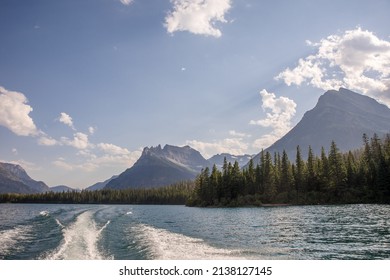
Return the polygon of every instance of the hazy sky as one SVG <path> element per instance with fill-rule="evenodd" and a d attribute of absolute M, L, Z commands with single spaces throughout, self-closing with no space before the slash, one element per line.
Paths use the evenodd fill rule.
<path fill-rule="evenodd" d="M 306 111 L 312 108 L 320 95 L 329 89 L 343 87 L 371 96 L 386 104 L 390 105 L 390 1 L 322 1 L 198 0 L 0 0 L 0 161 L 20 163 L 34 179 L 44 181 L 50 186 L 65 184 L 71 187 L 82 188 L 120 173 L 131 166 L 139 157 L 143 147 L 168 144 L 181 146 L 188 145 L 198 150 L 207 158 L 222 151 L 237 154 L 255 154 L 282 136 L 298 122 Z"/>

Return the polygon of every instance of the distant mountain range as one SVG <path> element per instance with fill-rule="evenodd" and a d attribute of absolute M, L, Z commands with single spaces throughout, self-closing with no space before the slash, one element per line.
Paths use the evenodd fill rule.
<path fill-rule="evenodd" d="M 225 157 L 226 159 L 226 161 L 229 162 L 233 163 L 236 161 L 238 162 L 241 167 L 247 164 L 253 156 L 254 155 L 247 155 L 249 154 L 243 155 L 233 155 L 226 153 L 221 153 L 223 154 L 219 154 L 215 155 L 209 159 L 208 160 L 209 163 L 212 167 L 214 164 L 220 169 L 221 169 L 223 165 Z"/>
<path fill-rule="evenodd" d="M 356 149 L 362 147 L 363 143 L 362 137 L 364 133 L 369 137 L 376 133 L 380 136 L 390 132 L 390 109 L 386 106 L 369 97 L 359 94 L 340 87 L 339 91 L 333 90 L 328 91 L 321 96 L 313 109 L 305 113 L 300 122 L 284 136 L 264 151 L 268 151 L 273 155 L 275 151 L 281 153 L 285 150 L 291 161 L 295 159 L 297 146 L 299 145 L 304 158 L 306 158 L 309 144 L 315 154 L 320 155 L 322 146 L 327 152 L 332 141 L 335 141 L 338 148 L 342 151 L 346 151 Z M 256 165 L 260 159 L 260 153 L 253 158 Z"/>
<path fill-rule="evenodd" d="M 27 193 L 29 194 L 47 192 L 51 190 L 44 182 L 40 181 L 36 181 L 32 179 L 20 165 L 13 164 L 9 163 L 4 163 L 0 162 L 0 193 Z"/>
<path fill-rule="evenodd" d="M 118 176 L 119 175 L 115 175 L 110 178 L 102 182 L 99 182 L 92 185 L 86 188 L 86 190 L 90 191 L 99 190 L 103 189 L 110 181 L 117 178 Z"/>
<path fill-rule="evenodd" d="M 50 187 L 50 191 L 53 192 L 57 193 L 64 192 L 69 192 L 78 191 L 80 190 L 74 189 L 72 188 L 64 185 L 60 185 L 58 186 Z"/>
<path fill-rule="evenodd" d="M 118 178 L 112 180 L 107 184 L 105 188 L 114 189 L 121 189 L 130 187 L 135 188 L 146 188 L 163 186 L 182 181 L 193 180 L 203 167 L 209 166 L 209 162 L 197 151 L 188 146 L 182 147 L 167 145 L 162 149 L 160 145 L 156 147 L 144 148 L 142 155 L 134 165 L 118 176 Z"/>
<path fill-rule="evenodd" d="M 362 147 L 362 137 L 364 133 L 371 137 L 375 132 L 380 136 L 390 132 L 390 109 L 369 97 L 342 88 L 338 90 L 330 90 L 322 95 L 313 109 L 305 113 L 300 122 L 283 137 L 265 150 L 272 153 L 286 151 L 290 159 L 294 161 L 297 145 L 301 147 L 302 156 L 306 158 L 309 144 L 315 154 L 319 155 L 322 147 L 328 149 L 333 139 L 342 152 Z M 193 180 L 202 168 L 216 166 L 221 168 L 225 157 L 230 162 L 238 161 L 241 167 L 246 165 L 252 157 L 251 155 L 235 156 L 228 154 L 218 154 L 207 160 L 197 151 L 189 146 L 180 147 L 165 145 L 163 149 L 159 144 L 157 147 L 146 147 L 137 162 L 118 176 L 114 176 L 103 182 L 97 183 L 87 188 L 87 190 L 136 188 L 147 188 L 164 186 L 182 181 Z M 44 182 L 32 180 L 21 166 L 8 163 L 0 163 L 0 193 L 37 193 L 51 191 L 71 191 L 71 188 L 64 186 L 49 188 Z M 260 154 L 253 157 L 255 165 L 259 162 Z"/>

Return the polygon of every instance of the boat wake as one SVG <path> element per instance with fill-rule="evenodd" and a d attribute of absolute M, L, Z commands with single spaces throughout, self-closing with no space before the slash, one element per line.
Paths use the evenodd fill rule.
<path fill-rule="evenodd" d="M 93 214 L 91 211 L 87 211 L 80 214 L 77 218 L 75 222 L 65 227 L 61 222 L 56 219 L 57 224 L 62 228 L 63 240 L 60 246 L 46 257 L 47 259 L 78 260 L 97 260 L 110 258 L 100 251 L 99 252 L 98 243 L 102 232 L 110 223 L 109 219 L 102 228 L 98 228 L 98 227 L 93 219 Z"/>
<path fill-rule="evenodd" d="M 130 238 L 135 238 L 138 245 L 138 250 L 145 253 L 149 259 L 154 259 L 171 260 L 175 259 L 186 260 L 204 260 L 211 259 L 215 260 L 222 259 L 242 259 L 241 252 L 238 250 L 232 250 L 219 248 L 211 246 L 201 239 L 190 237 L 182 234 L 174 233 L 164 229 L 155 228 L 151 226 L 142 224 L 130 228 L 131 234 Z"/>

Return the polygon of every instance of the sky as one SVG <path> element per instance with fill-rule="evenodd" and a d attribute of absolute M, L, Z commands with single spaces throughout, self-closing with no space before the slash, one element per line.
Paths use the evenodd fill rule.
<path fill-rule="evenodd" d="M 235 154 L 256 154 L 287 133 L 302 117 L 304 113 L 314 107 L 320 95 L 330 89 L 347 88 L 374 98 L 383 104 L 390 105 L 390 0 L 359 1 L 333 0 L 320 1 L 286 0 L 265 1 L 251 0 L 0 0 L 0 161 L 21 164 L 32 178 L 43 181 L 50 186 L 65 185 L 75 188 L 84 188 L 122 172 L 133 165 L 141 154 L 144 147 L 169 144 L 180 146 L 188 145 L 197 150 L 206 158 L 224 152 Z"/>

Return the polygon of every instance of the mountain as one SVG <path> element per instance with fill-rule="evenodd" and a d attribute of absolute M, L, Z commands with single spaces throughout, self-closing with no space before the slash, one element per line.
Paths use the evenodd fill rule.
<path fill-rule="evenodd" d="M 239 166 L 245 166 L 250 160 L 253 156 L 247 154 L 245 155 L 233 155 L 226 153 L 221 153 L 223 154 L 219 154 L 215 155 L 209 159 L 208 160 L 208 161 L 212 167 L 215 164 L 218 168 L 222 168 L 225 157 L 227 161 L 227 162 L 231 162 L 233 164 L 236 160 L 239 164 Z"/>
<path fill-rule="evenodd" d="M 44 182 L 40 181 L 36 181 L 32 179 L 20 165 L 13 164 L 7 163 L 0 163 L 0 193 L 38 193 L 47 192 L 51 190 Z"/>
<path fill-rule="evenodd" d="M 370 137 L 375 133 L 381 136 L 390 132 L 390 109 L 384 105 L 371 98 L 343 88 L 337 90 L 329 90 L 322 95 L 313 109 L 305 113 L 300 122 L 283 137 L 265 150 L 271 153 L 278 152 L 282 153 L 283 149 L 286 151 L 291 161 L 295 159 L 297 145 L 301 147 L 302 155 L 305 159 L 310 144 L 314 153 L 319 155 L 323 146 L 327 152 L 329 148 L 332 140 L 334 140 L 338 148 L 342 151 L 346 151 L 359 148 L 363 145 L 362 137 L 364 133 Z M 254 164 L 259 163 L 260 153 L 254 159 Z"/>
<path fill-rule="evenodd" d="M 57 193 L 60 192 L 68 192 L 79 191 L 77 190 L 64 185 L 60 185 L 58 186 L 50 187 L 50 191 Z"/>
<path fill-rule="evenodd" d="M 112 180 L 107 184 L 105 188 L 113 189 L 136 188 L 147 188 L 164 186 L 181 181 L 190 180 L 194 179 L 201 169 L 209 165 L 208 161 L 197 151 L 188 146 L 180 147 L 165 145 L 163 149 L 159 144 L 157 147 L 144 148 L 142 155 L 134 165 L 118 176 L 118 178 Z"/>
<path fill-rule="evenodd" d="M 99 190 L 103 189 L 110 181 L 117 178 L 119 176 L 115 175 L 110 178 L 102 182 L 99 182 L 92 185 L 86 188 L 86 190 L 90 191 Z"/>

